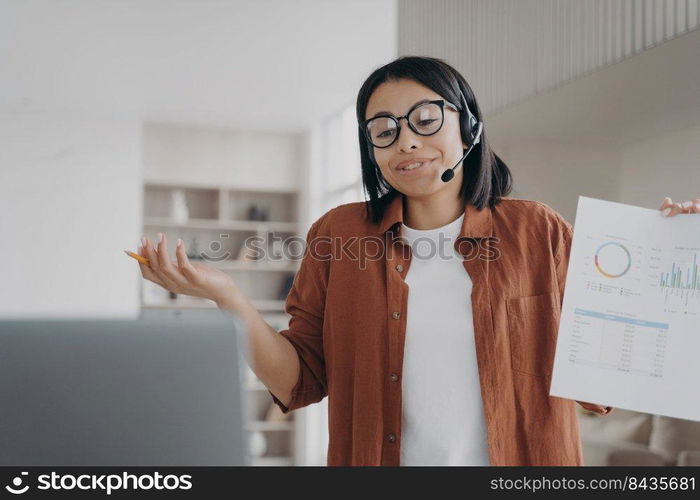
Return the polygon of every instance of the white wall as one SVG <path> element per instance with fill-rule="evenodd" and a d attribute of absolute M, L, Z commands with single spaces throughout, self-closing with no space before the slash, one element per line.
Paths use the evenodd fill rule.
<path fill-rule="evenodd" d="M 626 203 L 657 208 L 649 201 L 661 203 L 664 196 L 670 196 L 676 201 L 683 201 L 700 197 L 700 126 L 698 126 L 628 145 L 622 150 L 621 157 L 619 201 Z"/>
<path fill-rule="evenodd" d="M 678 202 L 700 197 L 700 126 L 698 126 L 623 145 L 591 145 L 569 144 L 552 141 L 510 141 L 494 147 L 496 151 L 510 167 L 515 179 L 515 189 L 511 196 L 542 201 L 553 207 L 573 224 L 579 195 L 621 202 L 648 208 L 658 208 L 666 195 Z"/>
<path fill-rule="evenodd" d="M 620 184 L 620 153 L 617 149 L 598 145 L 594 147 L 586 145 L 561 143 L 552 141 L 513 141 L 495 149 L 496 153 L 509 165 L 515 180 L 515 188 L 511 196 L 537 200 L 545 203 L 556 209 L 566 219 L 573 224 L 579 195 L 607 199 L 618 199 Z"/>
<path fill-rule="evenodd" d="M 301 134 L 291 133 L 248 132 L 232 128 L 189 126 L 147 123 L 143 128 L 144 144 L 144 175 L 147 180 L 238 186 L 244 189 L 299 189 L 301 185 L 300 179 L 303 139 Z"/>
<path fill-rule="evenodd" d="M 573 224 L 578 195 L 611 200 L 657 209 L 666 195 L 682 201 L 700 196 L 700 67 L 697 63 L 700 46 L 700 31 L 695 30 L 599 71 L 486 117 L 485 131 L 494 149 L 510 166 L 515 178 L 515 196 L 543 201 L 553 207 Z"/>
<path fill-rule="evenodd" d="M 700 126 L 697 126 L 620 146 L 598 145 L 594 147 L 543 141 L 510 142 L 497 150 L 498 154 L 509 164 L 516 180 L 513 196 L 538 200 L 553 206 L 573 225 L 578 195 L 611 200 L 649 208 L 658 208 L 666 195 L 678 202 L 700 197 Z"/>
<path fill-rule="evenodd" d="M 126 248 L 135 249 L 140 238 L 141 190 L 141 148 L 139 128 L 136 122 L 60 116 L 37 113 L 0 113 L 0 231 L 3 241 L 0 265 L 0 316 L 54 316 L 135 317 L 138 313 L 138 282 L 141 278 L 137 265 L 122 252 Z"/>

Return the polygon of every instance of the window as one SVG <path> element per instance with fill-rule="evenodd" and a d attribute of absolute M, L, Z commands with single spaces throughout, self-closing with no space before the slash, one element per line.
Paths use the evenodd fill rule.
<path fill-rule="evenodd" d="M 324 121 L 322 131 L 321 190 L 321 208 L 323 212 L 342 204 L 359 201 L 364 201 L 358 140 L 358 127 L 356 119 L 354 106 L 348 106 L 342 111 Z"/>

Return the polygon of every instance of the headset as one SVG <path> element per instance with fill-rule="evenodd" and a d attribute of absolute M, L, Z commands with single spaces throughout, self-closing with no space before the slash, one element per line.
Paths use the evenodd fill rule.
<path fill-rule="evenodd" d="M 454 172 L 463 162 L 474 146 L 480 142 L 483 129 L 483 122 L 477 120 L 469 108 L 465 96 L 460 88 L 460 94 L 463 105 L 463 112 L 460 112 L 460 130 L 465 131 L 468 139 L 469 148 L 460 160 L 452 168 L 445 171 L 441 176 L 441 179 L 444 183 L 449 181 L 455 176 Z"/>

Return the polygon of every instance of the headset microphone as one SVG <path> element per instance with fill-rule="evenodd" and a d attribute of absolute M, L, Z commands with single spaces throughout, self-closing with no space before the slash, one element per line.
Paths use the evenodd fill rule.
<path fill-rule="evenodd" d="M 476 144 L 480 142 L 480 136 L 482 132 L 483 126 L 482 122 L 478 122 L 478 129 L 474 135 L 474 139 L 468 150 L 455 166 L 447 170 L 442 174 L 441 179 L 443 182 L 447 182 L 451 180 L 454 176 L 454 172 L 457 167 L 463 163 L 463 162 L 474 146 Z"/>

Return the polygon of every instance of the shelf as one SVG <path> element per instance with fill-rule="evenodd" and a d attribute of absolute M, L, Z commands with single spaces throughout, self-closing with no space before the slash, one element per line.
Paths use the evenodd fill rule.
<path fill-rule="evenodd" d="M 279 457 L 256 457 L 252 458 L 252 466 L 289 466 L 294 464 L 293 459 L 289 457 L 281 456 Z"/>
<path fill-rule="evenodd" d="M 144 227 L 191 229 L 224 230 L 233 231 L 256 232 L 267 232 L 271 231 L 286 232 L 297 232 L 298 228 L 297 223 L 293 222 L 259 221 L 237 220 L 197 219 L 191 218 L 185 223 L 181 224 L 167 217 L 154 217 L 144 217 Z"/>
<path fill-rule="evenodd" d="M 226 261 L 214 262 L 208 262 L 208 264 L 221 270 L 244 271 L 257 271 L 280 272 L 294 272 L 298 271 L 298 263 L 286 261 L 286 262 L 263 261 L 259 262 L 254 261 L 232 260 L 224 260 Z"/>
<path fill-rule="evenodd" d="M 231 259 L 219 261 L 212 261 L 200 259 L 189 258 L 189 262 L 199 262 L 224 271 L 238 271 L 261 272 L 277 272 L 296 273 L 299 269 L 299 264 L 293 261 L 285 261 L 281 262 L 269 261 L 248 261 Z"/>
<path fill-rule="evenodd" d="M 298 189 L 261 189 L 205 183 L 149 179 L 144 184 L 144 209 L 143 226 L 144 234 L 163 232 L 172 240 L 181 237 L 196 256 L 208 258 L 191 259 L 229 274 L 254 307 L 262 314 L 273 328 L 280 331 L 288 326 L 288 314 L 285 310 L 286 300 L 276 300 L 289 289 L 290 281 L 299 270 L 301 261 L 298 257 L 283 253 L 283 247 L 273 237 L 304 237 L 300 233 L 299 212 L 300 194 Z M 272 410 L 272 400 L 265 385 L 259 379 L 246 377 L 242 382 L 244 392 L 254 411 L 244 419 L 246 432 L 265 435 L 266 455 L 259 457 L 250 456 L 250 464 L 265 466 L 290 466 L 297 462 L 299 438 L 296 434 L 301 414 L 295 414 L 283 419 Z M 173 301 L 162 287 L 144 280 L 141 290 L 142 315 L 153 315 L 205 317 L 215 314 L 218 307 L 214 301 L 180 294 Z M 245 255 L 251 255 L 252 250 L 244 246 L 251 235 L 261 239 L 264 259 L 256 261 L 237 259 Z M 207 245 L 223 260 L 216 260 L 199 251 Z M 177 223 L 174 213 L 190 216 L 181 223 Z M 214 251 L 211 244 L 219 236 L 219 250 Z M 272 420 L 256 420 L 268 415 Z"/>
<path fill-rule="evenodd" d="M 248 187 L 240 185 L 230 185 L 215 183 L 200 182 L 196 181 L 190 182 L 174 181 L 163 179 L 144 179 L 144 186 L 148 188 L 161 188 L 200 189 L 223 190 L 235 192 L 266 194 L 279 194 L 296 195 L 299 191 L 296 189 L 268 188 L 252 187 Z"/>
<path fill-rule="evenodd" d="M 286 301 L 282 300 L 251 300 L 252 304 L 257 310 L 268 311 L 280 311 L 284 312 L 285 305 Z"/>
<path fill-rule="evenodd" d="M 189 308 L 198 309 L 202 309 L 217 308 L 216 303 L 208 301 L 206 302 L 202 301 L 201 303 L 192 301 L 192 303 L 188 302 L 186 303 L 173 301 L 171 302 L 142 304 L 141 308 L 148 309 L 185 309 Z"/>
<path fill-rule="evenodd" d="M 186 308 L 203 309 L 216 308 L 218 307 L 215 302 L 203 299 L 201 300 L 178 300 L 169 302 L 142 304 L 141 308 L 148 309 L 188 309 Z M 279 300 L 251 300 L 252 305 L 259 311 L 284 311 L 285 301 Z"/>
<path fill-rule="evenodd" d="M 289 421 L 250 421 L 245 424 L 246 429 L 250 431 L 289 431 L 294 429 L 293 422 Z"/>

